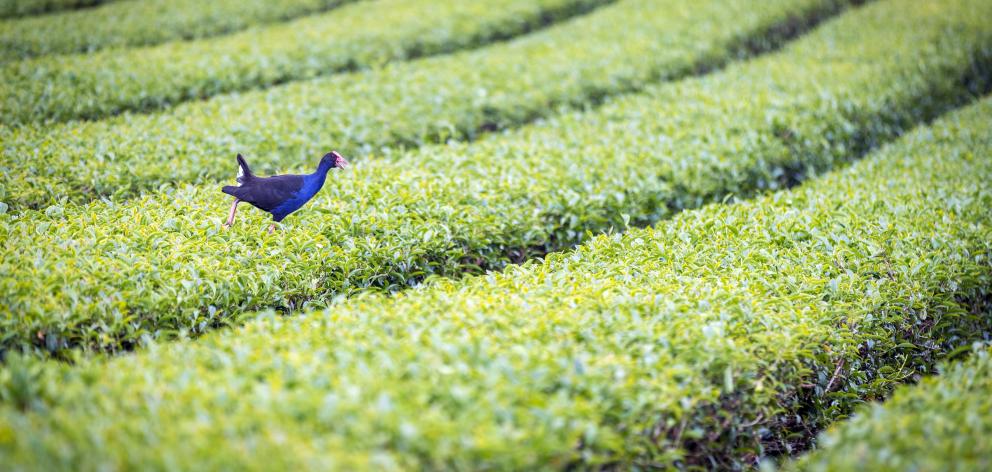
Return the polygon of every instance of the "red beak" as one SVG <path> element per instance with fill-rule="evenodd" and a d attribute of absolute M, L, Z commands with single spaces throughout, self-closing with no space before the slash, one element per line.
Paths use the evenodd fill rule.
<path fill-rule="evenodd" d="M 333 156 L 334 154 L 335 160 L 335 166 L 339 168 L 346 168 L 349 164 L 347 160 L 345 158 L 335 151 L 332 151 Z"/>

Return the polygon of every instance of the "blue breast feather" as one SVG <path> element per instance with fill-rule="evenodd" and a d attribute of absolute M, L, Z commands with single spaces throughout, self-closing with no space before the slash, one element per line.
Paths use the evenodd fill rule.
<path fill-rule="evenodd" d="M 303 185 L 293 196 L 282 203 L 271 211 L 276 221 L 280 221 L 287 216 L 301 207 L 312 198 L 321 188 L 324 183 L 326 177 L 326 173 L 318 175 L 315 174 L 305 175 Z"/>

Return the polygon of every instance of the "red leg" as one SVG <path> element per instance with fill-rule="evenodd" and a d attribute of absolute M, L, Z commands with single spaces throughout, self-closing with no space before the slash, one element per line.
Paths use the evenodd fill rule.
<path fill-rule="evenodd" d="M 273 223 L 269 226 L 268 233 L 271 234 L 275 231 L 276 231 L 277 227 L 276 223 Z"/>
<path fill-rule="evenodd" d="M 237 206 L 240 201 L 238 198 L 235 198 L 229 213 L 228 219 L 224 224 L 225 227 L 229 227 L 233 225 L 237 208 Z"/>

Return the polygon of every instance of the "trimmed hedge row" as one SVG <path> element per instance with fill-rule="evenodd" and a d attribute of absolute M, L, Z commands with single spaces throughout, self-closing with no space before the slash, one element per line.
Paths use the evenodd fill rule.
<path fill-rule="evenodd" d="M 261 29 L 253 29 L 229 36 L 129 50 L 110 50 L 88 55 L 47 57 L 7 64 L 0 71 L 0 80 L 9 86 L 0 91 L 4 122 L 13 123 L 45 120 L 94 119 L 128 110 L 146 111 L 170 106 L 180 102 L 343 71 L 376 67 L 392 61 L 448 52 L 518 35 L 590 10 L 611 0 L 502 0 L 486 2 L 439 2 L 427 0 L 381 0 L 348 5 L 327 13 Z"/>
<path fill-rule="evenodd" d="M 231 156 L 238 151 L 252 157 L 258 172 L 286 171 L 287 165 L 299 166 L 332 147 L 351 157 L 390 152 L 389 146 L 408 147 L 475 136 L 554 113 L 559 106 L 586 106 L 612 94 L 637 90 L 651 82 L 679 77 L 722 64 L 743 52 L 767 49 L 842 6 L 844 0 L 754 0 L 731 2 L 712 0 L 625 0 L 595 13 L 517 40 L 476 51 L 390 65 L 365 73 L 345 74 L 179 106 L 166 113 L 139 116 L 129 115 L 104 121 L 18 128 L 0 127 L 4 164 L 0 201 L 16 208 L 37 207 L 65 198 L 81 201 L 105 196 L 116 201 L 172 182 L 211 181 L 231 175 Z"/>
<path fill-rule="evenodd" d="M 992 469 L 992 387 L 992 358 L 988 349 L 975 351 L 970 359 L 945 367 L 940 376 L 927 378 L 918 385 L 899 388 L 890 400 L 861 409 L 853 419 L 839 424 L 820 439 L 820 448 L 796 463 L 788 465 L 790 469 L 818 471 L 861 470 L 884 471 L 976 471 Z"/>
<path fill-rule="evenodd" d="M 119 203 L 67 204 L 0 218 L 0 238 L 7 241 L 0 254 L 0 289 L 3 305 L 18 315 L 0 319 L 0 347 L 63 355 L 66 346 L 113 351 L 130 348 L 144 336 L 155 338 L 200 332 L 233 320 L 243 311 L 269 307 L 291 310 L 325 303 L 333 297 L 373 289 L 393 291 L 417 284 L 430 275 L 454 276 L 497 268 L 581 242 L 591 233 L 654 222 L 681 209 L 790 184 L 875 146 L 973 96 L 964 83 L 984 90 L 992 73 L 975 67 L 992 63 L 992 27 L 972 12 L 992 5 L 982 0 L 957 0 L 938 3 L 920 1 L 914 13 L 905 12 L 903 1 L 884 1 L 851 12 L 777 54 L 705 78 L 672 84 L 607 104 L 595 112 L 576 113 L 477 143 L 426 148 L 397 161 L 371 160 L 331 175 L 322 193 L 273 237 L 263 234 L 267 215 L 246 207 L 233 230 L 219 227 L 230 201 L 214 186 L 186 187 Z"/>
<path fill-rule="evenodd" d="M 17 357 L 7 366 L 0 417 L 0 459 L 16 469 L 371 469 L 436 469 L 497 470 L 695 466 L 733 470 L 752 465 L 762 456 L 782 451 L 867 398 L 878 398 L 912 375 L 929 372 L 934 357 L 991 329 L 992 318 L 971 311 L 973 301 L 987 300 L 992 279 L 992 159 L 992 100 L 908 136 L 869 160 L 800 189 L 774 194 L 750 203 L 707 206 L 651 228 L 598 237 L 575 251 L 550 255 L 546 260 L 459 282 L 442 280 L 395 296 L 360 297 L 316 313 L 288 318 L 267 313 L 240 329 L 172 345 L 152 345 L 140 354 L 109 360 L 81 360 L 74 368 L 46 369 Z"/>
<path fill-rule="evenodd" d="M 60 12 L 42 16 L 7 20 L 0 22 L 0 62 L 58 53 L 89 52 L 105 48 L 138 46 L 213 36 L 240 30 L 256 25 L 277 22 L 329 9 L 353 0 L 284 0 L 276 2 L 264 0 L 212 0 L 207 2 L 196 0 L 142 0 L 138 1 L 115 1 L 84 10 Z"/>
<path fill-rule="evenodd" d="M 55 11 L 81 8 L 119 0 L 0 0 L 0 18 L 16 17 L 40 14 Z"/>

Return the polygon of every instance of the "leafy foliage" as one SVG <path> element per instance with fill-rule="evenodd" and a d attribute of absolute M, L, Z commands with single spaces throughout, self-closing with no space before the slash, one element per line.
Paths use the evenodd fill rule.
<path fill-rule="evenodd" d="M 118 0 L 0 0 L 0 18 L 17 17 L 45 13 L 55 11 L 79 8 L 117 1 Z"/>
<path fill-rule="evenodd" d="M 684 76 L 695 71 L 720 65 L 739 54 L 741 46 L 756 51 L 781 42 L 782 37 L 773 33 L 768 41 L 757 39 L 784 27 L 793 32 L 842 5 L 838 0 L 786 0 L 737 2 L 682 0 L 626 0 L 573 21 L 482 50 L 388 65 L 381 69 L 290 83 L 284 86 L 177 106 L 164 113 L 138 116 L 128 114 L 104 121 L 0 128 L 5 178 L 0 200 L 17 209 L 54 203 L 64 197 L 82 201 L 102 196 L 119 201 L 170 182 L 213 181 L 231 174 L 231 157 L 238 151 L 250 156 L 260 172 L 281 171 L 336 148 L 348 157 L 399 152 L 394 148 L 464 139 L 550 115 L 563 106 L 586 106 L 612 94 L 640 89 L 654 81 Z M 644 15 L 645 10 L 656 8 L 664 14 Z"/>
<path fill-rule="evenodd" d="M 486 2 L 440 2 L 425 0 L 385 0 L 355 3 L 321 14 L 261 29 L 253 29 L 223 37 L 125 50 L 112 49 L 93 54 L 44 57 L 27 61 L 12 62 L 0 69 L 0 80 L 9 85 L 0 91 L 5 121 L 10 123 L 46 119 L 97 118 L 127 110 L 146 110 L 167 107 L 178 102 L 348 70 L 378 67 L 391 61 L 457 50 L 520 34 L 607 3 L 603 0 L 501 0 Z"/>
<path fill-rule="evenodd" d="M 264 314 L 244 327 L 109 360 L 81 360 L 75 368 L 38 368 L 30 360 L 18 359 L 19 391 L 35 389 L 41 404 L 0 406 L 0 460 L 24 469 L 241 468 L 511 469 L 585 467 L 748 466 L 761 456 L 787 448 L 800 434 L 846 414 L 863 399 L 880 397 L 910 376 L 927 373 L 937 355 L 976 339 L 992 321 L 972 308 L 990 297 L 992 245 L 992 160 L 991 100 L 918 130 L 869 159 L 803 187 L 744 203 L 706 206 L 650 228 L 597 237 L 578 249 L 496 273 L 459 281 L 440 280 L 396 296 L 362 296 L 309 315 L 286 317 Z"/>
<path fill-rule="evenodd" d="M 651 88 L 647 93 L 618 99 L 593 112 L 573 113 L 475 143 L 426 148 L 397 160 L 373 159 L 331 178 L 310 209 L 288 219 L 289 230 L 265 237 L 261 212 L 244 211 L 236 228 L 225 232 L 219 226 L 227 204 L 215 186 L 190 186 L 118 203 L 67 204 L 0 218 L 0 236 L 10 243 L 3 247 L 0 281 L 4 305 L 23 316 L 0 320 L 3 347 L 61 355 L 66 346 L 111 351 L 130 348 L 144 337 L 160 338 L 201 332 L 239 318 L 242 311 L 270 307 L 289 310 L 323 304 L 334 297 L 371 289 L 392 291 L 419 284 L 432 275 L 451 276 L 493 269 L 582 242 L 589 234 L 655 222 L 681 209 L 789 185 L 845 161 L 971 97 L 968 85 L 981 88 L 990 75 L 976 65 L 989 63 L 992 30 L 974 10 L 992 6 L 978 0 L 922 4 L 909 13 L 902 2 L 879 2 L 849 13 L 776 54 L 704 78 Z"/>
<path fill-rule="evenodd" d="M 247 28 L 251 26 L 279 21 L 329 9 L 351 0 L 212 0 L 207 2 L 196 0 L 142 0 L 106 2 L 94 8 L 59 12 L 48 15 L 7 20 L 0 22 L 0 62 L 50 54 L 94 51 L 98 49 L 155 44 L 173 40 L 183 40 L 218 35 Z"/>
<path fill-rule="evenodd" d="M 985 470 L 992 468 L 992 443 L 988 439 L 992 434 L 992 358 L 988 349 L 980 349 L 968 360 L 946 366 L 940 376 L 927 378 L 918 385 L 902 387 L 884 404 L 874 404 L 860 409 L 853 419 L 839 424 L 822 437 L 819 450 L 802 459 L 798 464 L 790 464 L 790 468 L 814 471 L 854 470 L 897 471 L 914 470 L 918 471 Z"/>

